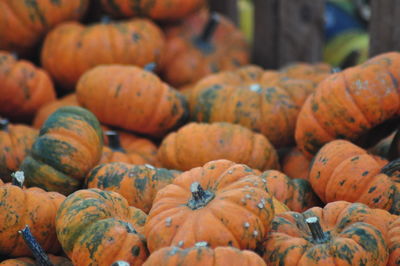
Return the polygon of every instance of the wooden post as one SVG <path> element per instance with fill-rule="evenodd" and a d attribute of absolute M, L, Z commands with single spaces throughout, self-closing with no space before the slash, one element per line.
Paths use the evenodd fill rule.
<path fill-rule="evenodd" d="M 400 0 L 372 0 L 371 3 L 372 14 L 369 28 L 370 34 L 370 50 L 369 52 L 370 56 L 374 56 L 378 54 L 386 52 L 395 50 L 400 51 Z"/>
<path fill-rule="evenodd" d="M 253 55 L 253 62 L 267 68 L 278 68 L 295 61 L 316 62 L 322 60 L 322 53 L 324 38 L 324 12 L 325 0 L 254 0 L 255 8 L 255 23 Z"/>
<path fill-rule="evenodd" d="M 218 12 L 228 17 L 237 25 L 238 25 L 239 16 L 238 13 L 238 5 L 237 0 L 209 0 L 209 5 L 211 10 L 214 11 Z"/>

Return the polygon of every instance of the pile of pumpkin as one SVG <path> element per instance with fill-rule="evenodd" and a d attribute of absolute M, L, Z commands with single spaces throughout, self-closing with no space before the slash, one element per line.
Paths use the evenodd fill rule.
<path fill-rule="evenodd" d="M 93 1 L 85 0 L 56 1 L 52 0 L 0 0 L 0 117 L 0 234 L 0 265 L 182 265 L 400 265 L 400 131 L 396 132 L 400 117 L 400 53 L 392 52 L 377 56 L 360 65 L 340 71 L 322 63 L 315 64 L 297 63 L 278 70 L 266 70 L 249 64 L 249 48 L 242 33 L 224 16 L 208 12 L 205 0 L 150 0 L 144 1 L 110 0 Z"/>

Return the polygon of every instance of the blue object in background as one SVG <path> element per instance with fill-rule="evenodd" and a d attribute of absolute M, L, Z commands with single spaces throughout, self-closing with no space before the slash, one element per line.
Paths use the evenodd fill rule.
<path fill-rule="evenodd" d="M 356 17 L 351 15 L 351 14 L 344 10 L 339 6 L 333 3 L 327 2 L 325 9 L 325 37 L 327 42 L 334 37 L 342 32 L 352 29 L 365 30 L 364 24 Z"/>

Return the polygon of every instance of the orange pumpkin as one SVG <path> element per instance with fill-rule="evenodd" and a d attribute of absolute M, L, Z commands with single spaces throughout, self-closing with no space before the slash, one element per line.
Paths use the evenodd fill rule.
<path fill-rule="evenodd" d="M 308 179 L 309 172 L 310 166 L 310 160 L 306 157 L 305 157 L 303 153 L 296 148 L 292 148 L 283 156 L 281 165 L 282 167 L 282 172 L 283 172 L 290 177 L 293 178 Z"/>
<path fill-rule="evenodd" d="M 210 161 L 220 159 L 227 159 L 239 163 L 247 164 L 250 167 L 262 170 L 267 169 L 275 169 L 279 168 L 278 157 L 276 151 L 267 138 L 260 134 L 254 133 L 250 130 L 242 126 L 223 122 L 210 124 L 200 123 L 191 123 L 184 126 L 177 131 L 170 134 L 164 138 L 158 151 L 159 159 L 163 166 L 170 169 L 187 170 L 200 166 Z"/>
<path fill-rule="evenodd" d="M 188 116 L 187 111 L 187 104 L 183 96 L 177 91 L 173 89 L 167 84 L 161 81 L 157 76 L 150 72 L 135 66 L 110 65 L 96 67 L 88 71 L 82 76 L 77 85 L 77 97 L 80 104 L 93 112 L 101 122 L 107 125 L 116 126 L 128 130 L 154 136 L 161 136 L 170 130 L 184 122 Z"/>
<path fill-rule="evenodd" d="M 76 22 L 70 22 L 59 25 L 48 34 L 44 42 L 41 54 L 41 61 L 43 66 L 50 74 L 58 84 L 64 88 L 71 90 L 75 90 L 75 85 L 81 75 L 89 69 L 101 64 L 125 64 L 143 66 L 151 62 L 158 63 L 162 55 L 165 41 L 163 34 L 156 24 L 146 19 L 132 19 L 134 20 L 108 23 L 102 23 L 85 26 Z"/>
<path fill-rule="evenodd" d="M 274 213 L 272 198 L 265 190 L 263 183 L 252 169 L 242 164 L 236 164 L 227 160 L 218 160 L 209 162 L 202 167 L 197 167 L 181 174 L 169 185 L 160 190 L 157 194 L 145 225 L 145 234 L 150 252 L 173 245 L 185 248 L 193 246 L 196 242 L 205 241 L 213 248 L 220 246 L 230 246 L 242 249 L 254 249 L 265 236 L 269 229 Z"/>
<path fill-rule="evenodd" d="M 227 17 L 217 14 L 210 14 L 207 10 L 203 10 L 183 20 L 181 24 L 174 26 L 165 29 L 166 41 L 165 57 L 163 59 L 161 73 L 162 77 L 170 84 L 176 87 L 180 87 L 197 81 L 203 77 L 216 72 L 235 69 L 242 65 L 249 63 L 249 47 L 244 36 Z M 184 0 L 189 2 L 191 0 Z"/>
<path fill-rule="evenodd" d="M 0 115 L 15 120 L 30 120 L 35 114 L 40 107 L 50 102 L 55 100 L 56 96 L 52 81 L 46 71 L 36 67 L 31 63 L 25 60 L 18 60 L 10 53 L 4 51 L 0 51 L 0 107 Z M 1 6 L 4 1 L 0 2 L 0 9 L 1 11 Z M 1 34 L 1 24 L 0 26 L 0 36 Z"/>
<path fill-rule="evenodd" d="M 35 266 L 38 264 L 32 258 L 24 257 L 19 257 L 21 258 L 9 259 L 5 260 L 1 262 L 0 263 L 1 266 Z M 48 256 L 50 260 L 51 263 L 55 266 L 72 266 L 72 263 L 67 258 L 59 256 L 55 256 L 50 254 Z"/>
<path fill-rule="evenodd" d="M 79 20 L 85 13 L 89 4 L 89 0 L 72 0 L 64 1 L 44 0 L 26 1 L 4 0 L 0 2 L 0 49 L 4 49 L 21 53 L 26 54 L 34 48 L 48 31 L 56 25 L 67 20 Z"/>
<path fill-rule="evenodd" d="M 389 260 L 387 266 L 393 266 L 400 265 L 400 217 L 396 217 L 390 224 L 389 227 L 389 235 L 390 239 L 389 244 L 389 249 L 390 253 Z"/>

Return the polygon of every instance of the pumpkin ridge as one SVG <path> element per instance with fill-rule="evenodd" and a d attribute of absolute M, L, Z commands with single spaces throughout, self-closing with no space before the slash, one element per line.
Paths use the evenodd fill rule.
<path fill-rule="evenodd" d="M 214 221 L 218 221 L 222 226 L 226 227 L 227 225 L 223 223 L 223 222 L 220 218 L 216 213 L 214 209 L 215 208 L 210 208 L 211 212 L 210 213 L 215 217 Z M 236 242 L 235 245 L 231 244 L 233 245 L 231 246 L 239 246 L 240 241 L 238 240 L 239 238 L 232 232 L 236 232 L 239 230 L 228 230 L 228 231 L 231 235 L 232 239 Z M 196 220 L 194 224 L 198 225 L 196 224 L 198 223 L 200 219 L 198 220 Z M 196 228 L 194 228 L 194 232 L 196 232 Z M 229 229 L 231 229 L 230 227 Z"/>
<path fill-rule="evenodd" d="M 25 222 L 22 224 L 29 224 L 25 221 L 27 221 L 27 213 L 28 207 L 26 203 L 28 202 L 27 199 L 27 193 L 25 193 L 22 191 L 23 189 L 18 187 L 19 190 L 17 191 L 21 192 L 21 190 L 24 197 L 24 201 L 22 201 L 26 204 L 23 204 L 24 208 L 24 210 L 22 212 L 22 217 L 20 216 L 19 220 Z M 14 253 L 16 248 L 18 247 L 18 241 L 14 241 L 14 245 L 10 250 L 12 251 L 8 253 Z M 20 234 L 17 239 L 21 239 L 21 238 Z M 21 215 L 21 211 L 20 214 L 18 215 Z"/>

